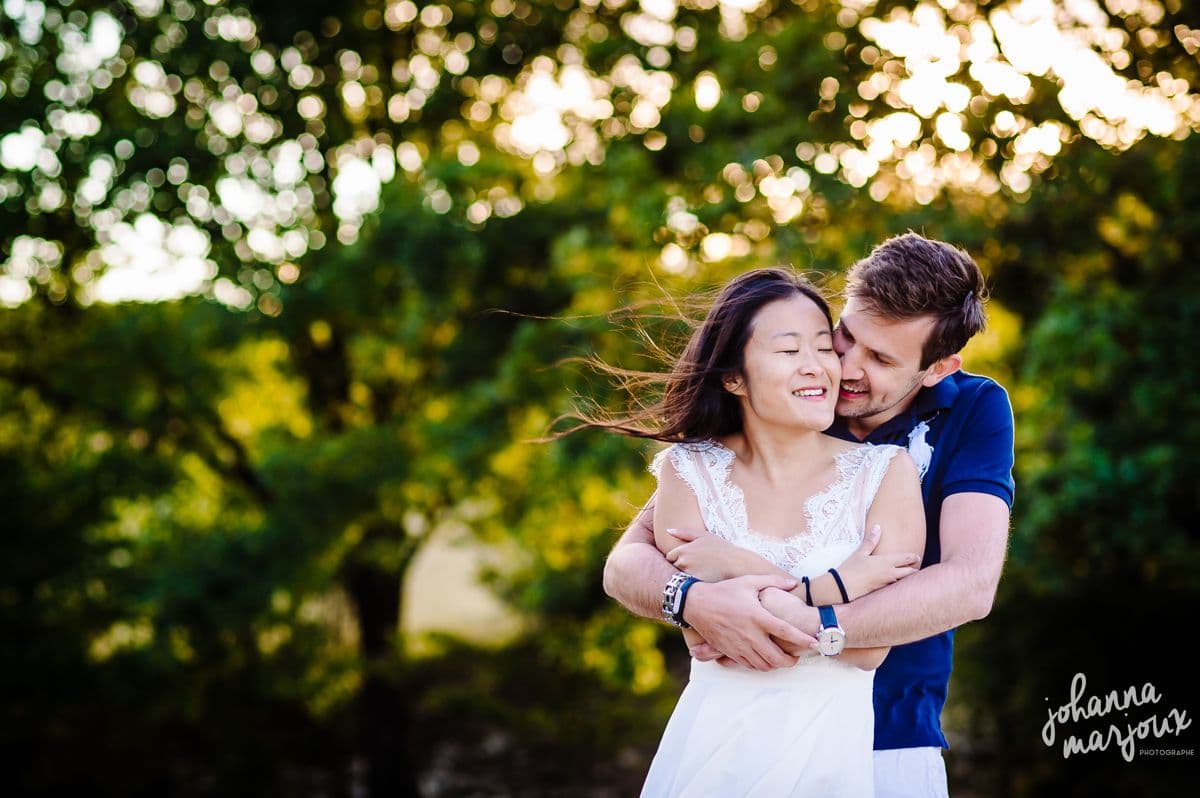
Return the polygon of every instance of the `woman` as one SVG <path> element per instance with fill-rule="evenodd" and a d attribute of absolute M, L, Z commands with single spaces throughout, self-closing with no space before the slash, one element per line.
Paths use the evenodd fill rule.
<path fill-rule="evenodd" d="M 661 403 L 625 420 L 593 423 L 618 432 L 675 443 L 656 457 L 652 469 L 660 481 L 653 518 L 657 544 L 667 555 L 681 543 L 668 529 L 706 529 L 705 546 L 690 545 L 687 566 L 713 579 L 782 569 L 799 580 L 821 576 L 856 552 L 868 524 L 880 523 L 885 530 L 875 554 L 924 550 L 924 522 L 916 467 L 900 447 L 851 444 L 822 434 L 833 421 L 841 366 L 832 345 L 832 321 L 827 304 L 811 284 L 781 269 L 764 269 L 743 274 L 724 288 L 667 379 Z M 834 655 L 835 644 L 824 655 L 808 650 L 796 667 L 760 672 L 729 664 L 693 661 L 689 682 L 670 719 L 643 788 L 643 796 L 872 796 L 872 676 L 888 649 L 846 649 Z M 689 645 L 701 640 L 689 629 Z M 770 608 L 770 590 L 762 598 Z"/>

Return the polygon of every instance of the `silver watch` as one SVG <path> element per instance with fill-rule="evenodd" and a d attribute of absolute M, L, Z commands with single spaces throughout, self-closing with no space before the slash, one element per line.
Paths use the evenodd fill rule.
<path fill-rule="evenodd" d="M 680 628 L 686 629 L 690 627 L 683 618 L 683 609 L 687 591 L 698 579 L 684 572 L 678 572 L 670 578 L 663 590 L 662 613 L 664 620 Z"/>
<path fill-rule="evenodd" d="M 846 637 L 845 631 L 839 625 L 832 606 L 821 606 L 819 610 L 821 623 L 817 636 L 819 654 L 826 656 L 835 656 L 841 653 L 844 649 Z"/>

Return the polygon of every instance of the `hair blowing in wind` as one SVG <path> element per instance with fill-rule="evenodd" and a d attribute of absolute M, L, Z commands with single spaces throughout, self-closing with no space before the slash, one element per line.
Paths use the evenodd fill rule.
<path fill-rule="evenodd" d="M 743 424 L 739 402 L 724 386 L 725 379 L 742 373 L 745 347 L 752 334 L 755 315 L 764 305 L 801 294 L 815 302 L 832 325 L 832 318 L 827 302 L 812 283 L 794 271 L 783 268 L 764 268 L 747 272 L 731 280 L 720 291 L 703 320 L 694 329 L 682 353 L 675 360 L 670 370 L 664 373 L 633 371 L 614 367 L 592 357 L 586 362 L 616 380 L 629 397 L 634 408 L 624 413 L 608 413 L 598 409 L 567 414 L 563 417 L 580 423 L 551 437 L 557 438 L 585 428 L 599 428 L 624 435 L 668 442 L 696 442 L 740 432 Z"/>

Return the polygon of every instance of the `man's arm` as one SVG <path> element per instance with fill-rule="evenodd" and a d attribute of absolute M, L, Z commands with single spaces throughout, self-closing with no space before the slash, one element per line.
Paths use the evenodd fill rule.
<path fill-rule="evenodd" d="M 893 545 L 877 550 L 882 532 L 880 524 L 872 524 L 859 547 L 836 568 L 847 597 L 845 601 L 837 580 L 828 572 L 811 579 L 807 588 L 800 583 L 791 592 L 810 601 L 813 606 L 843 604 L 918 571 L 921 556 L 913 552 L 896 552 Z M 714 581 L 753 574 L 792 576 L 788 572 L 759 555 L 731 544 L 707 532 L 690 529 L 669 529 L 669 533 L 676 540 L 683 542 L 673 546 L 666 556 L 668 561 L 677 568 L 706 581 Z M 661 539 L 656 538 L 663 551 Z"/>
<path fill-rule="evenodd" d="M 815 639 L 766 611 L 757 600 L 759 591 L 770 586 L 786 590 L 794 587 L 794 580 L 776 576 L 747 576 L 716 583 L 697 583 L 688 591 L 684 619 L 705 639 L 712 650 L 748 667 L 762 670 L 793 665 L 797 660 L 782 649 L 772 636 L 798 648 L 815 646 Z M 615 545 L 605 565 L 603 583 L 606 593 L 631 612 L 642 617 L 661 620 L 662 589 L 676 570 L 655 545 L 652 524 L 654 501 L 652 497 Z"/>
<path fill-rule="evenodd" d="M 837 610 L 850 646 L 898 645 L 923 639 L 985 616 L 990 612 L 1006 555 L 1013 486 L 1014 425 L 1011 404 L 1004 389 L 992 382 L 979 390 L 962 428 L 964 432 L 945 471 L 939 526 L 941 561 Z M 817 629 L 817 614 L 799 602 L 788 601 L 792 611 L 786 614 L 803 629 Z"/>
<path fill-rule="evenodd" d="M 655 500 L 653 495 L 615 544 L 606 562 L 603 574 L 603 586 L 606 593 L 633 614 L 655 620 L 662 620 L 662 590 L 671 577 L 678 572 L 666 559 L 655 545 L 652 524 Z"/>
<path fill-rule="evenodd" d="M 847 646 L 861 648 L 901 645 L 923 639 L 986 616 L 991 610 L 1006 554 L 1009 529 L 1009 508 L 1004 499 L 985 493 L 958 493 L 950 496 L 943 501 L 939 528 L 942 551 L 942 561 L 838 608 L 839 621 L 847 634 Z M 815 634 L 819 624 L 818 611 L 797 600 L 790 601 L 782 608 L 772 601 L 772 609 L 804 631 Z"/>
<path fill-rule="evenodd" d="M 942 550 L 942 561 L 887 587 L 863 597 L 842 610 L 850 646 L 896 645 L 920 640 L 987 616 L 992 607 L 1007 551 L 1010 511 L 1005 501 L 993 495 L 980 493 L 961 493 L 949 496 L 943 501 L 939 528 Z"/>

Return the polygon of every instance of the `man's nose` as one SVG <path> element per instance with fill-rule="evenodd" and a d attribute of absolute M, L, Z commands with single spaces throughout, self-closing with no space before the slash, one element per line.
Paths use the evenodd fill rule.
<path fill-rule="evenodd" d="M 838 353 L 841 360 L 842 374 L 843 380 L 855 380 L 863 377 L 862 358 L 858 353 L 856 347 L 852 346 L 845 348 Z"/>

